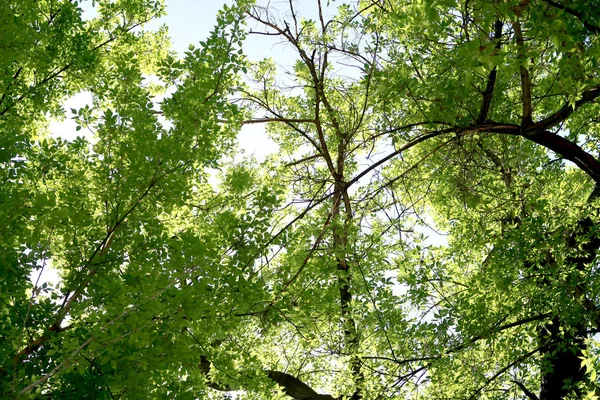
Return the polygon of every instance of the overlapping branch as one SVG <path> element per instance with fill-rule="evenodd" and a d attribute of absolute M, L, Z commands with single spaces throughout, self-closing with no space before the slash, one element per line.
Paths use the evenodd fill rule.
<path fill-rule="evenodd" d="M 600 27 L 591 23 L 584 15 L 584 14 L 566 5 L 553 0 L 541 0 L 552 6 L 561 10 L 562 10 L 578 19 L 582 23 L 584 27 L 590 31 L 595 34 L 600 34 Z"/>
<path fill-rule="evenodd" d="M 337 398 L 327 394 L 319 394 L 308 385 L 296 377 L 290 374 L 278 371 L 270 370 L 264 370 L 264 374 L 281 388 L 284 393 L 295 400 L 341 400 L 342 396 Z M 214 390 L 228 392 L 233 391 L 241 389 L 229 386 L 213 381 L 210 376 L 210 372 L 212 368 L 210 360 L 205 356 L 200 356 L 199 369 L 204 376 L 208 387 Z"/>

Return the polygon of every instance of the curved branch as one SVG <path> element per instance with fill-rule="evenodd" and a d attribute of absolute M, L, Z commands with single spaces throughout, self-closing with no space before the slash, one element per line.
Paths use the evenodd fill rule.
<path fill-rule="evenodd" d="M 560 9 L 573 16 L 582 22 L 583 26 L 590 31 L 596 34 L 600 34 L 600 27 L 597 26 L 590 23 L 586 20 L 584 15 L 580 12 L 569 7 L 565 5 L 552 0 L 542 0 L 551 6 Z"/>
<path fill-rule="evenodd" d="M 281 388 L 284 393 L 295 400 L 338 400 L 340 399 L 327 394 L 319 394 L 310 387 L 295 376 L 282 372 L 270 370 L 264 371 L 268 377 Z M 206 356 L 201 356 L 199 367 L 200 371 L 207 377 L 206 384 L 209 388 L 219 391 L 234 391 L 240 389 L 214 382 L 208 378 L 211 368 L 211 364 Z"/>
<path fill-rule="evenodd" d="M 600 96 L 600 86 L 597 86 L 582 93 L 580 100 L 578 100 L 573 104 L 565 104 L 560 110 L 544 119 L 529 126 L 524 132 L 527 133 L 551 128 L 561 123 L 575 111 L 585 104 L 591 102 Z"/>
<path fill-rule="evenodd" d="M 539 398 L 532 392 L 521 382 L 517 380 L 513 380 L 512 382 L 516 384 L 523 392 L 529 399 L 534 400 L 539 400 Z"/>
<path fill-rule="evenodd" d="M 524 361 L 528 358 L 532 356 L 536 353 L 542 349 L 539 347 L 525 354 L 513 361 L 486 380 L 486 382 L 476 390 L 468 400 L 474 400 L 478 398 L 481 391 L 487 386 L 503 374 L 515 366 Z"/>
<path fill-rule="evenodd" d="M 505 134 L 519 136 L 534 142 L 552 151 L 575 164 L 595 181 L 600 184 L 600 162 L 593 156 L 582 148 L 576 143 L 557 134 L 549 131 L 543 128 L 545 126 L 553 126 L 549 119 L 557 120 L 561 110 L 547 119 L 535 123 L 525 130 L 522 130 L 520 126 L 512 124 L 500 124 L 492 122 L 488 124 L 479 126 L 475 126 L 459 129 L 449 129 L 440 133 L 446 133 L 449 131 L 462 135 L 470 133 L 490 133 Z M 600 87 L 589 91 L 577 103 L 582 104 L 589 101 L 593 98 L 600 96 Z M 566 119 L 565 115 L 561 120 Z M 571 109 L 567 115 L 572 112 Z"/>
<path fill-rule="evenodd" d="M 600 164 L 598 160 L 575 143 L 561 136 L 546 130 L 529 135 L 523 135 L 524 137 L 549 149 L 575 164 L 596 182 L 600 183 Z"/>
<path fill-rule="evenodd" d="M 296 400 L 335 400 L 339 399 L 327 394 L 319 394 L 297 378 L 289 374 L 276 371 L 268 371 L 267 376 L 281 387 L 284 393 Z"/>
<path fill-rule="evenodd" d="M 454 132 L 457 130 L 453 128 L 449 129 L 431 132 L 418 137 L 411 141 L 406 144 L 405 145 L 364 169 L 363 171 L 359 173 L 350 180 L 345 183 L 344 188 L 348 188 L 370 172 L 383 164 L 407 150 L 422 142 L 435 137 L 440 136 L 446 133 Z"/>

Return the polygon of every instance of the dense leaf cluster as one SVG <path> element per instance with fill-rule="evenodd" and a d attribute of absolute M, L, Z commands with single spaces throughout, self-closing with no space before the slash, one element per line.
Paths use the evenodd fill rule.
<path fill-rule="evenodd" d="M 238 1 L 223 7 L 209 36 L 180 56 L 170 50 L 166 29 L 146 31 L 142 24 L 165 13 L 163 2 L 152 0 L 100 0 L 82 4 L 72 0 L 11 0 L 0 3 L 0 300 L 0 398 L 114 398 L 383 399 L 591 399 L 600 394 L 598 376 L 600 305 L 598 276 L 600 169 L 598 158 L 600 77 L 600 3 L 580 0 L 363 0 L 342 4 Z M 237 154 L 236 139 L 242 127 L 263 124 L 280 151 L 263 161 Z M 273 58 L 250 62 L 242 46 L 249 34 L 274 44 Z M 67 117 L 77 123 L 76 138 L 49 130 L 51 121 Z M 81 93 L 91 96 L 91 103 L 64 111 L 64 100 Z"/>

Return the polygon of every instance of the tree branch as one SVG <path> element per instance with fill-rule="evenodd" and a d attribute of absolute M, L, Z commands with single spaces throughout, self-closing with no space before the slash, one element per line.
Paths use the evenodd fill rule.
<path fill-rule="evenodd" d="M 296 118 L 274 117 L 268 117 L 264 118 L 260 118 L 240 121 L 242 125 L 256 124 L 274 122 L 297 123 L 310 123 L 314 124 L 316 123 L 315 119 L 309 118 Z M 230 121 L 223 120 L 219 120 L 219 122 L 227 123 Z"/>
<path fill-rule="evenodd" d="M 524 43 L 524 38 L 521 29 L 521 23 L 517 20 L 512 23 L 515 34 L 517 45 L 517 50 L 520 67 L 522 102 L 522 126 L 528 126 L 532 124 L 531 83 L 529 72 L 526 66 L 526 57 Z"/>
<path fill-rule="evenodd" d="M 530 135 L 523 135 L 524 137 L 549 149 L 575 164 L 587 174 L 596 182 L 600 183 L 600 164 L 597 159 L 588 153 L 575 143 L 561 136 L 546 130 L 541 131 Z"/>
<path fill-rule="evenodd" d="M 268 377 L 280 386 L 284 393 L 296 400 L 335 400 L 339 399 L 327 394 L 319 394 L 297 378 L 289 374 L 276 371 L 268 371 L 267 373 Z"/>
<path fill-rule="evenodd" d="M 30 384 L 19 392 L 19 395 L 23 395 L 27 393 L 41 384 L 45 382 L 50 378 L 56 374 L 70 362 L 77 354 L 94 340 L 94 337 L 90 337 L 83 343 L 69 354 L 61 363 L 57 365 L 50 371 L 40 378 Z"/>
<path fill-rule="evenodd" d="M 562 122 L 575 111 L 587 103 L 591 102 L 600 96 L 600 85 L 583 92 L 580 99 L 573 104 L 565 104 L 560 110 L 544 119 L 529 126 L 524 132 L 527 133 L 551 128 Z"/>
<path fill-rule="evenodd" d="M 536 353 L 540 351 L 541 347 L 539 347 L 523 355 L 507 365 L 503 368 L 499 370 L 496 374 L 487 379 L 487 381 L 474 392 L 468 400 L 473 400 L 477 399 L 479 394 L 485 387 L 491 383 L 496 379 L 507 371 L 512 368 L 516 365 L 522 362 Z"/>
<path fill-rule="evenodd" d="M 69 298 L 68 292 L 64 300 L 66 300 L 58 311 L 51 326 L 47 328 L 45 332 L 36 339 L 31 341 L 22 349 L 17 353 L 13 359 L 15 365 L 24 357 L 34 352 L 50 339 L 53 335 L 68 329 L 60 326 L 72 308 L 73 304 L 77 303 L 90 283 L 92 278 L 96 273 L 96 269 L 89 269 L 89 270 L 79 286 Z M 97 246 L 83 267 L 82 271 L 86 271 L 96 256 L 102 252 L 116 229 L 124 223 L 127 218 L 148 195 L 157 182 L 156 173 L 151 179 L 149 185 L 142 194 L 138 197 L 130 208 L 115 224 L 107 233 L 104 238 Z"/>
<path fill-rule="evenodd" d="M 523 392 L 529 399 L 534 400 L 539 400 L 539 398 L 524 385 L 524 384 L 517 380 L 512 380 L 512 382 L 516 384 Z"/>
<path fill-rule="evenodd" d="M 53 69 L 50 74 L 37 83 L 31 86 L 16 99 L 5 106 L 5 108 L 0 111 L 0 116 L 3 116 L 17 104 L 29 97 L 37 89 L 47 84 L 62 73 L 68 71 L 73 65 L 77 64 L 75 59 L 63 65 L 62 67 Z M 143 24 L 156 17 L 156 13 L 148 18 L 123 29 L 121 33 L 126 33 L 131 31 Z M 118 38 L 113 35 L 106 40 L 95 46 L 90 50 L 93 52 L 109 44 Z M 22 66 L 17 72 L 13 78 L 13 82 L 21 72 Z M 5 100 L 6 91 L 2 97 L 0 104 Z"/>
<path fill-rule="evenodd" d="M 295 400 L 341 400 L 341 398 L 334 398 L 333 396 L 326 394 L 319 394 L 306 384 L 296 377 L 286 373 L 272 370 L 264 371 L 268 377 L 281 388 L 284 393 Z M 214 382 L 209 379 L 209 374 L 212 367 L 210 362 L 206 356 L 201 356 L 199 367 L 200 371 L 207 377 L 206 384 L 209 388 L 219 391 L 233 391 L 240 389 Z"/>
<path fill-rule="evenodd" d="M 487 119 L 493 96 L 493 93 L 496 81 L 497 73 L 497 67 L 494 67 L 492 71 L 489 73 L 486 88 L 483 94 L 483 100 L 479 115 L 477 119 L 477 124 L 483 124 Z M 499 20 L 496 20 L 494 26 L 494 40 L 496 43 L 496 47 L 495 45 L 496 52 L 500 50 L 501 46 L 501 40 L 502 34 L 503 22 Z"/>
<path fill-rule="evenodd" d="M 573 16 L 580 20 L 586 29 L 596 34 L 600 34 L 600 27 L 592 24 L 587 21 L 582 13 L 562 4 L 552 0 L 542 0 L 553 7 L 560 9 Z"/>

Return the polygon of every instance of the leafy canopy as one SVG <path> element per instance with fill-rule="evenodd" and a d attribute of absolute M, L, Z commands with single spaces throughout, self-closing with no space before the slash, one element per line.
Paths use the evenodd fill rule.
<path fill-rule="evenodd" d="M 85 19 L 79 0 L 13 1 L 0 3 L 0 177 L 0 303 L 0 394 L 7 398 L 117 398 L 380 399 L 593 399 L 598 392 L 600 305 L 598 276 L 600 164 L 597 158 L 598 124 L 600 17 L 596 1 L 554 0 L 363 0 L 355 2 L 272 3 L 239 0 L 223 7 L 209 36 L 180 56 L 169 49 L 167 29 L 146 30 L 142 24 L 165 13 L 165 5 L 155 0 L 93 1 L 94 17 Z M 263 161 L 239 155 L 235 140 L 243 126 L 262 124 L 280 150 Z M 273 45 L 272 57 L 251 62 L 244 54 L 243 42 L 249 37 Z M 48 132 L 51 120 L 72 117 L 81 136 L 69 141 Z M 79 93 L 91 93 L 92 103 L 64 111 L 65 100 Z M 50 269 L 61 277 L 55 285 L 46 281 Z"/>

